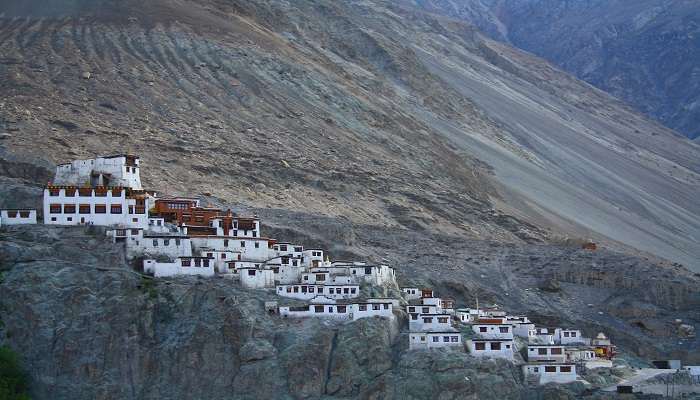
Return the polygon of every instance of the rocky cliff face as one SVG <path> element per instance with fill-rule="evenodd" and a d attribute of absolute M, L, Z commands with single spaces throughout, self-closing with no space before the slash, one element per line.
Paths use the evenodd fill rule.
<path fill-rule="evenodd" d="M 480 362 L 455 352 L 434 352 L 430 354 L 405 354 L 406 338 L 398 335 L 398 321 L 367 319 L 345 325 L 336 325 L 315 321 L 285 321 L 264 312 L 263 301 L 279 299 L 263 291 L 245 291 L 231 281 L 216 279 L 179 279 L 155 281 L 141 278 L 123 263 L 123 253 L 103 239 L 101 229 L 85 235 L 82 229 L 17 229 L 3 234 L 0 244 L 4 257 L 0 304 L 3 340 L 21 354 L 32 379 L 32 392 L 36 399 L 153 399 L 190 397 L 219 399 L 302 398 L 457 398 L 470 393 L 481 398 L 498 398 L 478 383 L 502 383 L 506 387 L 498 392 L 509 397 L 524 392 L 517 369 L 506 363 Z"/>
<path fill-rule="evenodd" d="M 700 53 L 698 42 L 700 31 L 700 6 L 696 1 L 648 0 L 639 1 L 609 0 L 578 1 L 574 0 L 485 0 L 475 1 L 445 0 L 415 1 L 433 12 L 443 13 L 473 22 L 493 37 L 545 58 L 582 79 L 624 100 L 642 112 L 655 118 L 664 124 L 692 138 L 700 136 L 700 79 L 697 69 Z"/>
<path fill-rule="evenodd" d="M 250 399 L 271 398 L 306 399 L 329 398 L 440 399 L 474 398 L 485 399 L 558 397 L 575 399 L 584 395 L 581 385 L 552 388 L 527 386 L 518 368 L 508 362 L 476 359 L 458 351 L 407 351 L 406 322 L 400 311 L 395 321 L 368 319 L 341 325 L 318 321 L 284 320 L 264 312 L 264 300 L 284 301 L 269 292 L 245 290 L 230 280 L 185 278 L 154 280 L 142 278 L 124 263 L 123 250 L 105 240 L 103 229 L 35 227 L 10 228 L 0 232 L 2 282 L 0 286 L 0 343 L 9 345 L 20 354 L 32 380 L 32 395 L 38 399 L 151 399 L 174 398 Z M 561 281 L 559 293 L 537 292 L 534 283 L 551 270 L 566 268 L 568 262 L 581 266 L 589 255 L 577 253 L 558 258 L 557 249 L 546 245 L 531 252 L 473 241 L 433 267 L 425 262 L 437 256 L 420 249 L 397 251 L 389 255 L 406 262 L 398 265 L 399 278 L 406 283 L 434 285 L 441 293 L 454 295 L 460 305 L 468 304 L 477 292 L 483 301 L 496 301 L 516 311 L 526 312 L 541 322 L 574 323 L 589 334 L 605 329 L 626 353 L 652 357 L 686 351 L 681 356 L 690 363 L 700 343 L 687 341 L 677 346 L 678 335 L 657 335 L 631 322 L 642 321 L 661 323 L 682 316 L 687 324 L 698 324 L 697 311 L 700 299 L 689 287 L 698 285 L 698 278 L 667 268 L 667 277 L 654 276 L 656 287 L 676 286 L 665 295 L 641 296 L 643 284 L 620 286 L 614 278 L 603 282 L 569 273 L 554 276 Z M 643 267 L 645 262 L 605 252 L 594 257 L 601 268 L 620 269 L 630 260 Z M 346 248 L 349 253 L 363 247 L 374 254 L 391 249 L 384 240 L 372 237 L 356 226 L 358 237 L 371 238 L 374 244 L 362 242 Z M 625 300 L 629 309 L 646 315 L 600 315 L 596 312 L 603 303 L 622 311 Z M 279 216 L 278 233 L 299 214 Z M 438 242 L 429 242 L 438 253 L 443 250 Z M 589 391 L 588 398 L 605 398 Z M 578 303 L 595 302 L 594 309 Z M 501 283 L 493 278 L 507 276 Z"/>

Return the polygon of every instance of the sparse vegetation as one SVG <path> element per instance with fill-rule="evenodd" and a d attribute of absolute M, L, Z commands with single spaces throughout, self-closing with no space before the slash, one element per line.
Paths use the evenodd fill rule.
<path fill-rule="evenodd" d="M 9 347 L 3 346 L 0 349 L 0 400 L 30 400 L 28 392 L 29 387 L 28 378 L 20 366 L 17 355 Z"/>

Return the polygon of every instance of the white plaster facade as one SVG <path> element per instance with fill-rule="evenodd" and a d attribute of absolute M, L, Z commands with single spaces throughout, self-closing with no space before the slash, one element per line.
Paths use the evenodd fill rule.
<path fill-rule="evenodd" d="M 527 348 L 527 359 L 531 362 L 539 362 L 562 363 L 566 362 L 566 355 L 564 351 L 564 347 L 560 345 L 535 345 L 529 344 Z"/>
<path fill-rule="evenodd" d="M 473 322 L 486 315 L 482 310 L 469 308 L 456 309 L 456 316 L 458 320 L 463 323 L 468 324 Z"/>
<path fill-rule="evenodd" d="M 580 344 L 585 343 L 586 339 L 582 335 L 580 330 L 556 328 L 554 338 L 555 343 L 563 345 Z"/>
<path fill-rule="evenodd" d="M 408 301 L 416 300 L 421 298 L 422 294 L 421 289 L 413 287 L 405 287 L 400 289 L 405 299 Z"/>
<path fill-rule="evenodd" d="M 552 328 L 536 328 L 529 330 L 528 335 L 528 339 L 529 343 L 536 344 L 555 344 L 555 336 L 556 330 Z"/>
<path fill-rule="evenodd" d="M 462 348 L 463 346 L 462 337 L 460 332 L 452 331 L 446 331 L 442 332 L 409 332 L 409 350 L 425 349 L 450 347 L 448 348 Z"/>
<path fill-rule="evenodd" d="M 371 317 L 376 317 L 393 318 L 393 307 L 391 302 L 371 303 L 334 304 L 314 304 L 298 307 L 280 307 L 280 316 L 287 318 L 303 318 L 310 317 L 325 318 L 343 320 L 354 320 Z"/>
<path fill-rule="evenodd" d="M 195 250 L 204 249 L 211 249 L 219 251 L 233 251 L 241 254 L 241 260 L 250 261 L 264 262 L 271 258 L 270 252 L 268 247 L 269 239 L 265 238 L 255 238 L 224 236 L 192 236 L 191 240 Z"/>
<path fill-rule="evenodd" d="M 324 266 L 324 254 L 323 250 L 319 249 L 305 249 L 302 254 L 304 262 L 304 266 L 308 268 L 318 268 Z"/>
<path fill-rule="evenodd" d="M 511 340 L 485 339 L 473 339 L 468 341 L 467 342 L 467 346 L 471 355 L 478 357 L 502 358 L 512 360 L 514 352 L 514 342 Z"/>
<path fill-rule="evenodd" d="M 165 222 L 164 218 L 160 218 L 148 217 L 148 225 L 147 230 L 151 232 L 164 233 L 171 232 L 176 230 L 174 225 L 169 225 Z"/>
<path fill-rule="evenodd" d="M 88 224 L 104 226 L 121 226 L 147 229 L 149 225 L 148 211 L 150 198 L 144 194 L 141 199 L 127 197 L 127 190 L 118 188 L 108 188 L 103 191 L 90 188 L 49 187 L 44 189 L 43 209 L 44 223 L 52 225 L 84 225 Z M 140 201 L 144 203 L 140 205 L 136 204 Z"/>
<path fill-rule="evenodd" d="M 330 284 L 326 285 L 322 284 L 313 284 L 309 285 L 305 284 L 291 284 L 287 285 L 278 285 L 276 291 L 278 296 L 292 298 L 303 300 L 310 300 L 320 295 L 330 299 L 350 299 L 358 297 L 360 293 L 359 285 L 336 285 Z"/>
<path fill-rule="evenodd" d="M 137 190 L 141 190 L 140 170 L 139 166 L 140 162 L 139 158 L 131 155 L 116 155 L 84 160 L 76 160 L 69 163 L 57 165 L 55 175 L 52 183 L 56 185 L 85 186 L 83 185 L 96 186 L 117 186 L 128 187 Z"/>
<path fill-rule="evenodd" d="M 451 319 L 452 319 L 450 314 L 442 313 L 437 314 L 417 314 L 417 318 L 413 318 L 414 313 L 409 320 L 409 330 L 412 332 L 425 332 L 434 331 L 438 332 L 452 329 Z"/>
<path fill-rule="evenodd" d="M 0 211 L 0 225 L 16 225 L 37 224 L 37 210 L 33 209 L 4 209 Z"/>
<path fill-rule="evenodd" d="M 565 347 L 564 350 L 566 356 L 565 361 L 572 363 L 593 360 L 596 358 L 595 350 L 592 348 Z"/>
<path fill-rule="evenodd" d="M 410 319 L 415 320 L 419 314 L 443 314 L 443 310 L 437 305 L 406 305 L 406 310 L 409 315 Z"/>
<path fill-rule="evenodd" d="M 351 275 L 356 277 L 357 279 L 376 286 L 389 285 L 396 285 L 395 269 L 385 265 L 370 265 L 360 262 L 349 263 L 345 262 L 337 262 L 330 265 L 321 267 L 329 272 L 331 275 Z"/>
<path fill-rule="evenodd" d="M 134 258 L 139 256 L 154 257 L 162 256 L 171 258 L 182 257 L 189 257 L 193 256 L 192 243 L 189 237 L 181 235 L 151 235 L 147 234 L 141 229 L 117 229 L 113 231 L 120 235 L 123 231 L 128 235 L 126 242 L 127 257 Z"/>
<path fill-rule="evenodd" d="M 561 384 L 573 382 L 577 379 L 576 370 L 576 366 L 572 364 L 542 363 L 537 363 L 535 364 L 527 364 L 522 366 L 523 373 L 526 379 L 531 377 L 535 377 L 539 384 L 554 383 L 559 383 Z"/>
<path fill-rule="evenodd" d="M 508 324 L 495 324 L 475 323 L 472 325 L 472 329 L 480 338 L 489 339 L 496 339 L 513 340 L 513 330 L 512 325 Z"/>
<path fill-rule="evenodd" d="M 256 289 L 265 288 L 271 288 L 275 286 L 275 275 L 273 270 L 268 268 L 241 268 L 239 271 L 240 281 L 243 287 Z"/>
<path fill-rule="evenodd" d="M 167 277 L 181 275 L 215 276 L 215 273 L 213 260 L 203 257 L 178 257 L 175 261 L 169 262 L 157 262 L 156 260 L 146 259 L 143 262 L 144 272 L 152 274 L 155 277 Z"/>

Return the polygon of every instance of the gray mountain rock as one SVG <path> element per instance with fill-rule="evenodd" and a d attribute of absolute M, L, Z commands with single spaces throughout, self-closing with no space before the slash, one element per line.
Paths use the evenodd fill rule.
<path fill-rule="evenodd" d="M 696 69 L 700 59 L 700 48 L 697 42 L 700 31 L 700 3 L 692 0 L 642 0 L 638 1 L 612 0 L 422 0 L 414 2 L 431 11 L 445 14 L 472 22 L 493 37 L 545 58 L 589 83 L 622 99 L 642 112 L 655 118 L 665 125 L 692 138 L 700 137 L 700 75 Z"/>

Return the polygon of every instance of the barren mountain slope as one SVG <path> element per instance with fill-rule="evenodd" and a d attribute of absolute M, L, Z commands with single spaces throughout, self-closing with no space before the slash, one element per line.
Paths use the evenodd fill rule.
<path fill-rule="evenodd" d="M 55 162 L 107 152 L 128 151 L 141 154 L 152 178 L 150 186 L 175 192 L 195 191 L 238 202 L 344 216 L 358 223 L 433 230 L 472 237 L 511 241 L 542 239 L 544 232 L 523 221 L 577 235 L 617 241 L 698 268 L 699 206 L 699 147 L 686 145 L 676 134 L 638 115 L 610 97 L 532 57 L 486 39 L 466 24 L 380 1 L 263 1 L 159 0 L 142 4 L 130 1 L 74 2 L 69 10 L 56 1 L 29 9 L 16 1 L 6 6 L 0 25 L 1 123 L 11 136 L 2 142 L 9 151 Z"/>
<path fill-rule="evenodd" d="M 700 76 L 697 71 L 700 52 L 698 37 L 700 30 L 700 3 L 693 0 L 489 0 L 416 0 L 417 4 L 433 12 L 443 13 L 475 23 L 492 37 L 543 57 L 584 80 L 626 101 L 637 109 L 692 138 L 700 136 Z"/>

